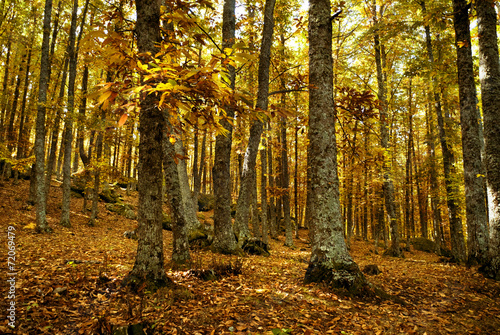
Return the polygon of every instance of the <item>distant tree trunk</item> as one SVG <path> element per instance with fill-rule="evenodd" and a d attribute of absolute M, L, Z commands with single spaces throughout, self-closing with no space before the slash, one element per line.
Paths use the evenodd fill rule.
<path fill-rule="evenodd" d="M 275 186 L 275 180 L 273 166 L 273 158 L 272 147 L 271 143 L 272 143 L 270 122 L 268 120 L 267 127 L 268 134 L 267 141 L 267 151 L 266 149 L 268 155 L 267 159 L 268 163 L 268 169 L 267 169 L 269 177 L 269 187 L 272 191 Z M 271 238 L 276 239 L 278 234 L 277 231 L 276 205 L 274 192 L 272 192 L 270 196 L 269 207 L 269 218 L 270 218 L 269 222 L 270 232 Z"/>
<path fill-rule="evenodd" d="M 464 0 L 453 0 L 454 25 L 456 38 L 457 64 L 460 104 L 460 120 L 462 131 L 462 139 L 466 209 L 466 216 L 468 231 L 468 249 L 469 253 L 468 264 L 482 263 L 487 256 L 487 213 L 486 206 L 485 181 L 482 175 L 484 171 L 481 156 L 481 117 L 476 106 L 477 102 L 471 46 L 469 19 L 469 4 Z M 452 245 L 455 249 L 454 256 L 459 261 L 464 261 L 466 256 L 462 230 L 461 226 L 452 226 Z"/>
<path fill-rule="evenodd" d="M 381 102 L 380 115 L 380 144 L 384 151 L 388 153 L 389 147 L 389 134 L 387 125 L 388 121 L 387 108 L 386 85 L 385 75 L 383 70 L 381 46 L 378 26 L 377 13 L 377 9 L 375 1 L 373 10 L 375 30 L 374 35 L 375 57 L 377 73 L 378 91 L 378 97 Z M 384 154 L 383 171 L 383 177 L 384 181 L 382 191 L 386 209 L 389 220 L 390 233 L 391 237 L 391 244 L 390 249 L 386 250 L 386 254 L 396 257 L 402 257 L 402 252 L 400 246 L 400 241 L 399 224 L 395 207 L 394 192 L 394 187 L 390 172 L 390 168 L 388 160 Z"/>
<path fill-rule="evenodd" d="M 296 227 L 295 225 L 296 232 L 295 236 L 298 240 L 299 238 L 299 232 L 300 224 L 301 224 L 298 206 L 298 133 L 299 127 L 300 126 L 296 125 L 294 133 L 294 169 L 294 209 L 295 221 Z"/>
<path fill-rule="evenodd" d="M 308 161 L 308 180 L 311 184 L 308 194 L 309 216 L 311 231 L 311 258 L 304 279 L 306 283 L 326 280 L 332 287 L 342 287 L 354 293 L 361 292 L 366 284 L 366 279 L 350 255 L 344 240 L 342 220 L 339 196 L 339 182 L 337 172 L 337 156 L 335 126 L 335 114 L 333 96 L 333 84 L 332 33 L 330 1 L 324 0 L 309 0 L 309 82 L 311 86 L 309 101 L 309 134 Z"/>
<path fill-rule="evenodd" d="M 55 166 L 56 160 L 57 146 L 60 129 L 61 117 L 61 113 L 62 107 L 58 106 L 63 100 L 65 92 L 65 87 L 67 76 L 67 71 L 69 62 L 67 58 L 64 63 L 61 82 L 60 86 L 59 97 L 57 101 L 55 115 L 54 119 L 54 123 L 52 127 L 52 131 L 50 144 L 49 155 L 47 162 L 46 190 L 47 198 L 50 191 L 50 183 Z M 61 141 L 61 150 L 63 147 L 63 141 Z"/>
<path fill-rule="evenodd" d="M 263 121 L 257 119 L 253 121 L 250 131 L 250 135 L 247 148 L 245 154 L 241 179 L 241 185 L 238 198 L 234 227 L 238 237 L 238 244 L 241 246 L 245 239 L 249 237 L 248 223 L 249 211 L 249 202 L 251 191 L 252 179 L 256 177 L 255 168 L 258 149 L 263 129 Z M 264 10 L 264 22 L 260 52 L 259 57 L 258 82 L 258 87 L 256 109 L 266 111 L 268 107 L 269 79 L 269 71 L 274 25 L 274 19 L 273 14 L 276 0 L 266 0 Z"/>
<path fill-rule="evenodd" d="M 24 150 L 26 145 L 25 140 L 26 142 L 25 135 L 25 111 L 26 107 L 27 95 L 29 87 L 29 82 L 30 66 L 32 54 L 32 48 L 29 48 L 26 63 L 25 73 L 24 80 L 24 91 L 23 93 L 20 114 L 20 120 L 18 136 L 17 151 L 17 157 L 20 159 L 24 158 L 25 155 Z M 34 43 L 34 33 L 30 44 L 33 45 Z M 36 18 L 34 23 L 36 26 Z"/>
<path fill-rule="evenodd" d="M 496 13 L 491 1 L 479 0 L 476 2 L 478 18 L 481 91 L 484 120 L 485 157 L 488 197 L 489 223 L 489 256 L 486 266 L 481 269 L 487 276 L 500 281 L 500 156 L 500 72 L 496 24 Z M 479 256 L 483 257 L 482 252 L 486 249 L 483 245 L 487 239 L 482 236 L 482 231 L 478 231 L 477 240 L 478 247 L 474 249 L 479 251 Z"/>
<path fill-rule="evenodd" d="M 99 191 L 100 181 L 100 169 L 99 164 L 101 160 L 102 156 L 103 146 L 103 132 L 104 131 L 100 130 L 97 136 L 96 143 L 96 154 L 95 159 L 96 165 L 94 169 L 94 183 L 93 190 L 92 194 L 93 194 L 91 210 L 91 216 L 89 222 L 89 226 L 94 226 L 97 218 L 98 210 Z M 102 113 L 103 119 L 105 115 L 104 110 Z"/>
<path fill-rule="evenodd" d="M 190 259 L 188 235 L 188 230 L 197 228 L 200 225 L 194 212 L 194 218 L 195 222 L 188 221 L 193 219 L 192 214 L 193 210 L 192 201 L 185 161 L 175 162 L 175 155 L 178 154 L 184 155 L 184 150 L 181 139 L 177 139 L 174 146 L 169 139 L 172 134 L 173 128 L 168 119 L 168 112 L 164 112 L 167 133 L 163 134 L 163 167 L 168 200 L 173 216 L 173 223 L 172 227 L 173 233 L 173 242 L 172 261 L 176 267 L 184 264 Z"/>
<path fill-rule="evenodd" d="M 195 179 L 193 195 L 193 199 L 195 210 L 196 212 L 198 208 L 198 200 L 201 188 L 204 172 L 205 174 L 205 166 L 206 148 L 206 144 L 207 134 L 205 130 L 204 133 L 202 141 L 200 159 L 199 168 L 194 170 L 193 174 L 197 176 Z M 203 183 L 203 185 L 206 181 L 206 177 Z M 197 166 L 197 164 L 194 165 Z"/>
<path fill-rule="evenodd" d="M 265 135 L 262 140 L 263 148 L 265 149 L 260 150 L 261 168 L 261 199 L 262 233 L 262 241 L 267 244 L 268 242 L 268 234 L 267 203 L 267 165 L 266 140 Z"/>
<path fill-rule="evenodd" d="M 9 73 L 9 66 L 11 54 L 11 50 L 12 44 L 10 34 L 7 43 L 7 53 L 4 66 L 4 74 L 2 88 L 1 102 L 0 109 L 1 107 L 0 124 L 0 142 L 4 142 L 4 135 L 6 119 L 6 108 L 9 95 L 8 89 Z M 48 78 L 47 81 L 48 83 Z"/>
<path fill-rule="evenodd" d="M 177 161 L 176 168 L 178 173 L 177 180 L 178 178 L 179 189 L 182 196 L 181 199 L 182 208 L 181 212 L 184 217 L 186 227 L 185 228 L 188 232 L 200 228 L 200 224 L 196 214 L 196 210 L 193 203 L 194 200 L 189 185 L 189 178 L 187 172 L 187 166 L 186 161 L 181 159 Z M 185 150 L 181 139 L 177 138 L 174 145 L 175 151 L 178 154 L 182 156 L 186 156 Z M 171 192 L 173 190 L 167 186 L 167 192 Z M 173 182 L 172 187 L 177 187 L 175 182 Z M 168 128 L 170 123 L 166 123 Z M 168 159 L 167 163 L 172 163 Z M 165 169 L 168 167 L 164 167 L 164 171 Z M 169 177 L 173 179 L 173 176 Z M 175 157 L 175 155 L 171 158 Z M 173 161 L 174 165 L 175 161 Z"/>
<path fill-rule="evenodd" d="M 21 81 L 23 66 L 27 55 L 23 53 L 21 60 L 21 64 L 20 64 L 15 86 L 13 99 L 12 106 L 10 110 L 9 122 L 8 126 L 7 135 L 7 148 L 11 153 L 15 147 L 16 141 L 16 137 L 14 129 L 15 118 L 17 110 L 17 108 L 20 92 Z"/>
<path fill-rule="evenodd" d="M 46 204 L 45 181 L 45 120 L 48 82 L 49 68 L 49 40 L 52 5 L 52 0 L 46 0 L 45 4 L 43 24 L 43 37 L 41 49 L 41 57 L 39 83 L 39 87 L 38 106 L 36 124 L 35 151 L 36 161 L 35 165 L 36 187 L 36 232 L 50 232 L 51 228 L 48 226 L 46 218 Z"/>
<path fill-rule="evenodd" d="M 288 157 L 287 139 L 286 130 L 286 119 L 283 117 L 281 121 L 281 139 L 282 149 L 281 153 L 282 181 L 282 187 L 284 191 L 282 198 L 283 204 L 283 209 L 285 228 L 285 246 L 294 247 L 293 234 L 293 226 L 291 221 L 290 212 L 290 199 L 289 180 Z"/>
<path fill-rule="evenodd" d="M 63 182 L 62 187 L 63 193 L 61 219 L 61 226 L 71 227 L 70 218 L 70 201 L 71 195 L 70 191 L 71 177 L 71 158 L 72 146 L 71 144 L 73 136 L 73 117 L 75 92 L 75 86 L 77 67 L 76 35 L 77 14 L 78 6 L 78 0 L 74 0 L 69 37 L 68 55 L 69 61 L 68 101 L 65 124 L 66 131 L 63 138 L 64 144 Z"/>
<path fill-rule="evenodd" d="M 162 174 L 163 150 L 156 150 L 162 147 L 165 125 L 165 118 L 162 111 L 157 108 L 157 97 L 151 94 L 144 97 L 140 104 L 139 127 L 140 141 L 139 145 L 138 206 L 138 241 L 137 254 L 134 266 L 130 273 L 123 280 L 123 285 L 129 285 L 137 290 L 144 282 L 149 290 L 155 290 L 170 283 L 170 279 L 166 275 L 164 268 L 163 237 L 162 228 Z M 146 56 L 147 51 L 155 56 L 157 49 L 157 45 L 160 40 L 160 0 L 136 0 L 137 21 L 136 26 L 138 52 L 143 55 L 141 61 L 145 64 L 150 63 L 150 57 Z"/>
<path fill-rule="evenodd" d="M 82 99 L 80 105 L 79 111 L 80 117 L 78 128 L 77 145 L 79 156 L 82 161 L 84 165 L 85 171 L 90 163 L 92 145 L 89 145 L 89 149 L 88 154 L 85 150 L 84 145 L 84 130 L 83 123 L 85 119 L 86 110 L 87 104 L 87 90 L 88 82 L 89 70 L 87 65 L 85 65 L 82 78 L 82 85 L 81 89 Z M 85 187 L 85 192 L 84 199 L 83 210 L 85 213 L 87 206 L 87 201 L 89 194 L 89 189 Z M 87 174 L 90 179 L 90 175 L 86 171 L 84 172 L 85 180 L 85 185 L 87 184 Z"/>
<path fill-rule="evenodd" d="M 237 252 L 237 245 L 232 226 L 231 209 L 231 185 L 230 160 L 231 154 L 232 132 L 233 126 L 226 120 L 222 120 L 221 125 L 229 132 L 225 135 L 217 135 L 215 146 L 214 165 L 212 170 L 215 205 L 214 210 L 214 240 L 212 244 L 212 250 L 216 252 L 232 254 Z M 222 32 L 223 48 L 231 48 L 235 39 L 235 0 L 225 0 L 223 10 L 223 23 Z M 230 88 L 234 90 L 235 84 L 235 68 L 228 64 L 227 69 L 230 81 Z M 228 118 L 234 118 L 234 106 L 224 106 Z"/>

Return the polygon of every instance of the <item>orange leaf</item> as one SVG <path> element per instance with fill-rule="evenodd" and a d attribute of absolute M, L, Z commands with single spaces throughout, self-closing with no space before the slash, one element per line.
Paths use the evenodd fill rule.
<path fill-rule="evenodd" d="M 122 115 L 118 122 L 118 127 L 120 127 L 124 125 L 128 117 L 128 113 L 127 115 L 126 113 Z"/>

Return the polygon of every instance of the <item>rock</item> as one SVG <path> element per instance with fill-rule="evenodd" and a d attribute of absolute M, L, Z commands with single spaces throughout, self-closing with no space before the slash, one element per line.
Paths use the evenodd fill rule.
<path fill-rule="evenodd" d="M 255 238 L 253 238 L 246 240 L 243 244 L 242 249 L 247 253 L 253 255 L 259 255 L 267 257 L 270 256 L 268 244 L 265 243 L 259 239 Z"/>
<path fill-rule="evenodd" d="M 121 202 L 116 202 L 118 203 L 107 203 L 106 205 L 106 209 L 113 212 L 117 213 L 129 219 L 135 220 L 137 217 L 134 211 L 134 209 L 132 205 Z"/>
<path fill-rule="evenodd" d="M 363 268 L 362 272 L 368 275 L 377 275 L 381 273 L 381 271 L 378 267 L 377 265 L 373 264 L 369 265 L 367 265 Z"/>

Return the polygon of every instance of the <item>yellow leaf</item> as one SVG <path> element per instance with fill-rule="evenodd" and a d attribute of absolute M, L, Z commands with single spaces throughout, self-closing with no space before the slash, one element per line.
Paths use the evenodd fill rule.
<path fill-rule="evenodd" d="M 23 227 L 23 229 L 30 229 L 32 230 L 36 228 L 36 224 L 35 223 L 31 223 Z"/>
<path fill-rule="evenodd" d="M 111 91 L 107 91 L 103 93 L 98 99 L 98 104 L 102 104 L 103 103 L 108 99 L 109 99 L 109 98 L 113 92 Z"/>
<path fill-rule="evenodd" d="M 175 144 L 176 141 L 174 137 L 172 136 L 170 136 L 169 141 L 172 143 L 170 144 Z"/>

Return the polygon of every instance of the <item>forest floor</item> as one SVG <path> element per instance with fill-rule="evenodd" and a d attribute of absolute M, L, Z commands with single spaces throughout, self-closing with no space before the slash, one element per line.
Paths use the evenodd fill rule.
<path fill-rule="evenodd" d="M 301 231 L 301 240 L 295 239 L 296 249 L 283 247 L 283 238 L 271 241 L 271 257 L 251 256 L 239 258 L 213 254 L 209 251 L 193 251 L 193 268 L 210 268 L 213 264 L 242 263 L 242 273 L 211 281 L 202 281 L 187 271 L 173 271 L 166 265 L 167 274 L 177 284 L 176 288 L 162 289 L 155 293 L 133 294 L 120 287 L 120 282 L 134 264 L 137 242 L 123 237 L 123 232 L 135 229 L 136 222 L 107 211 L 101 202 L 98 226 L 88 227 L 88 213 L 82 213 L 82 199 L 72 199 L 71 229 L 59 226 L 61 189 L 53 186 L 48 206 L 48 223 L 55 231 L 51 234 L 36 234 L 32 228 L 35 221 L 35 209 L 26 205 L 30 182 L 22 181 L 16 186 L 9 180 L 0 183 L 0 216 L 2 264 L 1 271 L 2 291 L 0 333 L 29 334 L 107 334 L 118 325 L 142 324 L 147 327 L 147 334 L 378 334 L 500 334 L 500 283 L 485 279 L 473 268 L 439 262 L 437 255 L 416 251 L 406 252 L 404 260 L 386 257 L 373 253 L 373 244 L 354 240 L 351 251 L 360 268 L 375 263 L 383 273 L 368 278 L 371 283 L 402 299 L 405 304 L 379 299 L 348 298 L 330 291 L 321 285 L 306 285 L 302 283 L 311 249 L 306 241 L 307 231 Z M 8 329 L 6 316 L 8 300 L 6 238 L 9 225 L 15 228 L 16 259 L 15 296 L 15 330 Z M 165 259 L 171 256 L 172 232 L 164 231 Z M 133 202 L 131 197 L 124 200 Z"/>

